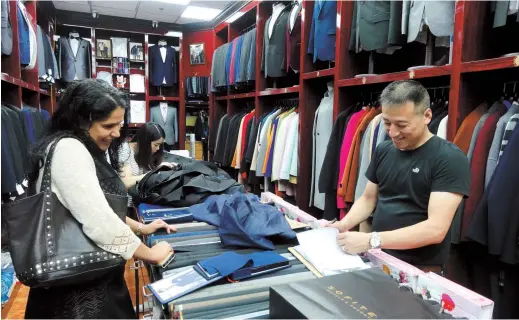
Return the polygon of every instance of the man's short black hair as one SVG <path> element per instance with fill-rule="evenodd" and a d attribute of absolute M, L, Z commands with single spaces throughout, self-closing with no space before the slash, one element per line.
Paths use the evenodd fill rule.
<path fill-rule="evenodd" d="M 425 87 L 419 82 L 412 80 L 399 80 L 391 83 L 384 89 L 379 99 L 382 106 L 390 107 L 393 106 L 400 106 L 408 102 L 413 102 L 415 106 L 415 112 L 419 114 L 425 113 L 425 112 L 430 106 L 430 97 Z"/>

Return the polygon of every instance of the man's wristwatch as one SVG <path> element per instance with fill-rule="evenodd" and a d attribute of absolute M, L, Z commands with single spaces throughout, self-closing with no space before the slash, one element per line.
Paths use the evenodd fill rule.
<path fill-rule="evenodd" d="M 143 225 L 144 224 L 140 223 L 139 222 L 138 227 L 136 234 L 138 236 L 142 235 L 142 231 Z"/>
<path fill-rule="evenodd" d="M 373 232 L 371 233 L 370 244 L 370 249 L 379 249 L 381 246 L 381 241 L 380 236 L 378 232 Z"/>

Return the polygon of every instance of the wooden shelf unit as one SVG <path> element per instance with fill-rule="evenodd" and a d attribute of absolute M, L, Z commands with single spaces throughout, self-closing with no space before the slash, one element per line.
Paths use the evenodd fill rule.
<path fill-rule="evenodd" d="M 256 66 L 255 92 L 223 95 L 210 94 L 210 125 L 218 125 L 220 117 L 227 111 L 236 112 L 235 107 L 228 107 L 235 99 L 255 98 L 256 115 L 263 115 L 272 109 L 268 96 L 298 95 L 300 120 L 299 163 L 297 194 L 297 205 L 304 211 L 313 212 L 308 206 L 310 194 L 312 144 L 307 142 L 311 140 L 314 114 L 326 90 L 326 83 L 334 81 L 334 118 L 355 101 L 356 92 L 368 92 L 382 89 L 386 84 L 397 80 L 414 79 L 428 86 L 450 86 L 449 101 L 448 139 L 452 141 L 460 124 L 468 113 L 477 106 L 477 101 L 487 91 L 474 89 L 478 83 L 481 88 L 496 86 L 494 78 L 503 78 L 500 85 L 502 91 L 503 80 L 518 79 L 519 71 L 519 56 L 501 57 L 506 53 L 519 52 L 519 43 L 510 41 L 505 44 L 500 43 L 496 36 L 505 32 L 519 35 L 519 31 L 499 29 L 493 29 L 489 9 L 490 1 L 480 1 L 458 0 L 455 7 L 454 27 L 451 62 L 446 65 L 408 71 L 409 59 L 399 59 L 398 63 L 382 65 L 383 69 L 396 69 L 372 76 L 355 78 L 356 74 L 367 73 L 367 55 L 352 53 L 349 49 L 351 26 L 354 5 L 354 1 L 337 1 L 336 44 L 335 63 L 313 63 L 312 56 L 306 53 L 308 46 L 310 30 L 315 2 L 303 0 L 303 6 L 301 24 L 301 42 L 299 84 L 294 87 L 267 89 L 268 80 L 260 70 L 264 28 L 266 21 L 272 13 L 272 3 L 265 1 L 251 1 L 237 11 L 255 13 L 256 37 Z M 215 49 L 239 36 L 239 27 L 252 23 L 251 21 L 242 21 L 242 17 L 253 15 L 245 15 L 231 23 L 224 22 L 213 28 Z M 398 55 L 410 54 L 403 49 Z M 489 48 L 488 43 L 492 43 L 494 48 Z"/>

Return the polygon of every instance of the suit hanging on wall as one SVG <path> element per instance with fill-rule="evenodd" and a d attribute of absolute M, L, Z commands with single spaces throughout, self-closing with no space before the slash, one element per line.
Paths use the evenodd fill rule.
<path fill-rule="evenodd" d="M 167 45 L 167 41 L 160 40 L 157 45 L 151 46 L 149 48 L 149 59 L 150 81 L 151 85 L 158 87 L 162 86 L 166 87 L 170 87 L 178 83 L 178 69 L 175 54 L 175 49 L 172 47 Z"/>

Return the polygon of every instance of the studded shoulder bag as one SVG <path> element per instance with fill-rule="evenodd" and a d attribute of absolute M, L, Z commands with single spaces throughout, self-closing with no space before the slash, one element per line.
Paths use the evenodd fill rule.
<path fill-rule="evenodd" d="M 51 190 L 51 163 L 54 151 L 59 138 L 50 147 L 44 166 L 41 188 L 40 192 L 20 200 L 3 204 L 3 215 L 7 226 L 9 241 L 9 246 L 17 278 L 25 285 L 35 288 L 42 287 L 73 285 L 88 282 L 102 277 L 111 271 L 124 265 L 126 261 L 121 257 L 101 249 L 83 232 L 81 224 L 74 218 L 68 209 L 63 206 L 57 197 Z M 122 195 L 109 194 L 105 192 L 105 196 L 110 206 L 119 217 L 124 221 L 127 209 L 127 197 Z"/>

